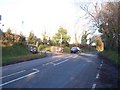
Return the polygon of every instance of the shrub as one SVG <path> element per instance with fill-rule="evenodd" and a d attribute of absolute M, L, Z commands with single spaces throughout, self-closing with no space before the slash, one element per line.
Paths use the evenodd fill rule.
<path fill-rule="evenodd" d="M 39 45 L 38 50 L 42 50 L 46 47 L 44 45 Z"/>
<path fill-rule="evenodd" d="M 50 46 L 46 45 L 42 45 L 44 44 L 40 45 L 39 44 L 38 50 L 41 50 L 50 51 Z"/>
<path fill-rule="evenodd" d="M 70 47 L 65 47 L 63 50 L 64 53 L 70 53 Z"/>
<path fill-rule="evenodd" d="M 48 46 L 43 50 L 47 51 L 51 51 L 50 46 Z"/>

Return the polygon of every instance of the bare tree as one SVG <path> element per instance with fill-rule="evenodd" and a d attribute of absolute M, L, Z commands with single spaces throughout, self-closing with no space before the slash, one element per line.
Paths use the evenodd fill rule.
<path fill-rule="evenodd" d="M 83 5 L 83 3 L 79 4 L 79 7 L 86 12 L 86 18 L 90 18 L 90 21 L 88 22 L 92 22 L 93 27 L 99 28 L 99 30 L 102 34 L 103 32 L 103 37 L 106 43 L 107 43 L 107 47 L 111 49 L 116 50 L 120 47 L 119 42 L 120 42 L 119 39 L 120 36 L 119 31 L 120 31 L 118 23 L 118 18 L 119 20 L 118 16 L 119 16 L 118 14 L 120 13 L 119 9 L 120 11 L 119 7 L 120 9 L 120 2 L 104 2 L 100 3 L 96 2 L 97 3 L 89 2 L 88 3 L 84 3 Z M 93 34 L 96 30 L 98 29 L 94 30 L 93 29 Z"/>

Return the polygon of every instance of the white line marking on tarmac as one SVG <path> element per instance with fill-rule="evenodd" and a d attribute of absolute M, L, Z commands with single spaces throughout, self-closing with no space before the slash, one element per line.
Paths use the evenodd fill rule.
<path fill-rule="evenodd" d="M 70 58 L 68 56 L 64 58 Z"/>
<path fill-rule="evenodd" d="M 96 76 L 96 79 L 100 78 L 99 77 L 99 72 Z"/>
<path fill-rule="evenodd" d="M 56 64 L 53 65 L 55 66 L 65 62 L 69 60 L 70 59 L 66 59 L 66 60 L 60 62 Z"/>
<path fill-rule="evenodd" d="M 62 60 L 60 59 L 50 62 L 51 63 L 56 62 Z"/>
<path fill-rule="evenodd" d="M 92 89 L 94 90 L 96 86 L 96 84 L 93 84 Z"/>
<path fill-rule="evenodd" d="M 75 56 L 71 58 L 76 58 L 78 56 Z"/>
<path fill-rule="evenodd" d="M 73 56 L 68 56 L 66 57 L 64 58 L 66 59 L 71 58 Z"/>
<path fill-rule="evenodd" d="M 39 70 L 34 68 L 32 70 L 39 72 Z"/>
<path fill-rule="evenodd" d="M 62 60 L 60 59 L 56 60 L 55 60 L 49 63 L 51 63 L 56 62 Z"/>
<path fill-rule="evenodd" d="M 99 68 L 101 69 L 103 64 L 103 60 L 102 60 Z M 93 90 L 95 89 L 96 85 L 97 84 L 93 84 L 92 89 Z M 96 76 L 96 79 L 100 78 L 99 77 L 99 72 Z"/>
<path fill-rule="evenodd" d="M 0 78 L 1 79 L 8 77 L 21 73 L 26 71 L 27 70 L 24 70 L 14 73 L 1 77 Z"/>
<path fill-rule="evenodd" d="M 103 64 L 100 64 L 100 66 L 101 68 Z"/>
<path fill-rule="evenodd" d="M 46 63 L 42 65 L 45 66 L 51 63 Z"/>
<path fill-rule="evenodd" d="M 54 64 L 54 62 L 56 62 L 62 59 L 58 59 L 58 60 L 53 61 L 43 64 L 43 66 L 49 65 L 50 64 Z"/>
<path fill-rule="evenodd" d="M 60 59 L 53 61 L 53 62 L 61 60 L 62 59 Z"/>
<path fill-rule="evenodd" d="M 31 73 L 18 78 L 12 80 L 4 83 L 2 84 L 0 84 L 0 86 L 3 86 L 11 83 L 22 79 L 35 74 L 39 72 L 39 70 L 38 69 L 34 69 L 32 70 L 36 70 L 35 71 Z"/>

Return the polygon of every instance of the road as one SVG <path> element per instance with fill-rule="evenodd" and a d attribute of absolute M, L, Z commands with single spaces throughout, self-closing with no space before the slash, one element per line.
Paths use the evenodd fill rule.
<path fill-rule="evenodd" d="M 0 77 L 1 81 L 2 79 L 2 84 L 0 84 L 0 87 L 5 88 L 96 88 L 97 85 L 95 83 L 96 80 L 99 76 L 98 71 L 99 73 L 99 71 L 98 67 L 102 66 L 101 64 L 102 60 L 97 57 L 98 52 L 92 52 L 94 53 L 90 53 L 72 54 L 58 54 L 48 55 L 47 57 L 30 61 L 14 64 L 2 67 L 2 77 Z"/>

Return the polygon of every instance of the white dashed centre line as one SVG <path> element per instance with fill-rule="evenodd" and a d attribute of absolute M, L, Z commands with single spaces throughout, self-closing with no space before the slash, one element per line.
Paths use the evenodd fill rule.
<path fill-rule="evenodd" d="M 66 59 L 66 60 L 60 62 L 56 64 L 53 65 L 56 66 L 69 60 L 70 59 Z"/>
<path fill-rule="evenodd" d="M 65 58 L 65 59 L 70 58 L 73 56 L 68 56 L 66 57 Z"/>
<path fill-rule="evenodd" d="M 100 64 L 100 66 L 101 68 L 103 64 Z"/>

